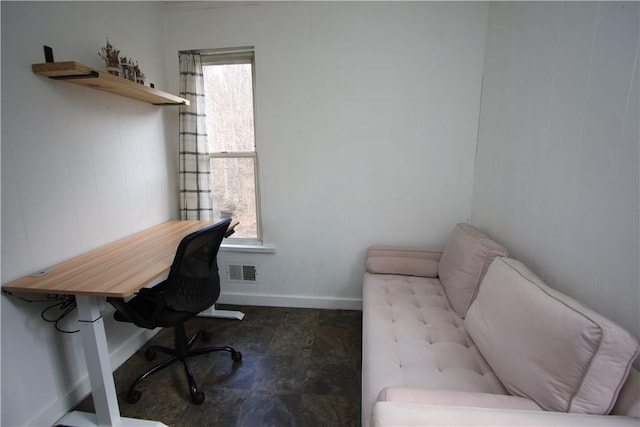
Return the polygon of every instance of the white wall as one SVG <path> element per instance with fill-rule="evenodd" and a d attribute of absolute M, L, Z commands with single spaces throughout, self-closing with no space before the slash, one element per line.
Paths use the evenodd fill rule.
<path fill-rule="evenodd" d="M 552 286 L 572 296 L 620 324 L 636 336 L 640 336 L 639 221 L 639 63 L 639 2 L 615 3 L 569 3 L 492 3 L 490 7 L 477 163 L 471 220 L 510 249 L 513 255 L 527 264 Z"/>
<path fill-rule="evenodd" d="M 31 63 L 44 62 L 43 44 L 51 45 L 56 60 L 72 60 L 103 69 L 97 53 L 108 37 L 126 55 L 137 59 L 150 80 L 160 88 L 166 86 L 163 51 L 162 12 L 158 5 L 150 3 L 2 2 L 2 284 L 123 236 L 166 220 L 177 213 L 176 192 L 168 190 L 173 185 L 168 173 L 176 167 L 166 153 L 173 150 L 165 136 L 165 115 L 177 115 L 177 109 L 163 108 L 34 75 L 31 71 Z M 2 418 L 0 424 L 4 426 L 30 426 L 51 425 L 89 389 L 79 336 L 55 333 L 52 324 L 45 324 L 39 316 L 45 304 L 30 304 L 2 295 Z M 125 325 L 113 325 L 106 311 L 107 335 L 115 364 L 132 354 L 126 342 L 139 329 Z M 74 329 L 78 324 L 71 322 L 62 325 Z"/>
<path fill-rule="evenodd" d="M 487 9 L 484 3 L 309 3 L 301 2 L 202 8 L 169 7 L 166 16 L 167 44 L 166 58 L 169 75 L 177 75 L 177 55 L 180 50 L 246 46 L 256 46 L 256 129 L 265 242 L 277 246 L 276 255 L 223 253 L 219 258 L 222 269 L 227 260 L 258 263 L 259 285 L 223 283 L 222 301 L 249 304 L 355 308 L 361 307 L 361 278 L 366 247 L 378 243 L 442 246 L 454 223 L 469 220 Z"/>

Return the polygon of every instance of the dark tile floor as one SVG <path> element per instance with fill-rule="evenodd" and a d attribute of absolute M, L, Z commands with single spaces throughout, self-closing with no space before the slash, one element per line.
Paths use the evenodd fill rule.
<path fill-rule="evenodd" d="M 135 378 L 164 357 L 160 352 L 154 362 L 148 362 L 144 356 L 145 346 L 114 372 L 114 377 L 122 416 L 160 421 L 172 427 L 222 426 L 226 427 L 299 426 L 304 427 L 323 426 L 360 426 L 361 390 L 361 340 L 362 320 L 361 311 L 306 309 L 217 305 L 221 309 L 242 310 L 245 314 L 243 321 L 224 319 L 196 318 L 186 323 L 188 336 L 198 329 L 208 329 L 212 334 L 212 341 L 198 345 L 229 345 L 242 352 L 243 360 L 235 365 L 227 352 L 219 352 L 190 359 L 190 363 L 200 390 L 205 391 L 206 399 L 202 406 L 191 403 L 182 364 L 176 364 L 145 380 L 139 387 L 143 397 L 135 404 L 126 403 L 127 388 Z M 148 344 L 172 346 L 173 341 L 172 330 L 166 329 L 157 334 Z M 75 409 L 93 412 L 92 400 L 89 396 Z"/>

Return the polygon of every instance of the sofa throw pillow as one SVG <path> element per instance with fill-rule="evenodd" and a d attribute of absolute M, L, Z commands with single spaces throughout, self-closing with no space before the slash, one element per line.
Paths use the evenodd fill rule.
<path fill-rule="evenodd" d="M 453 310 L 460 316 L 464 318 L 469 307 L 475 297 L 482 279 L 493 259 L 498 256 L 507 256 L 508 252 L 504 247 L 492 240 L 472 225 L 460 223 L 455 226 L 449 237 L 444 251 L 439 261 L 438 274 Z"/>
<path fill-rule="evenodd" d="M 529 398 L 545 410 L 600 415 L 606 415 L 611 411 L 639 350 L 638 343 L 634 337 L 616 324 L 565 295 L 548 287 L 521 262 L 507 258 L 497 258 L 487 272 L 476 299 L 470 308 L 463 324 L 480 351 L 505 387 L 512 394 Z"/>
<path fill-rule="evenodd" d="M 438 276 L 438 261 L 430 259 L 425 259 L 402 257 L 394 257 L 378 256 L 367 259 L 366 265 L 368 273 L 383 274 L 388 274 L 407 275 L 433 278 Z"/>

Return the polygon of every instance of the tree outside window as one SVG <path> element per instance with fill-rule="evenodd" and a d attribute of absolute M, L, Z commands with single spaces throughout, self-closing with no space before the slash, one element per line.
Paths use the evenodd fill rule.
<path fill-rule="evenodd" d="M 261 237 L 258 212 L 257 159 L 254 128 L 253 77 L 253 52 L 241 52 L 243 53 L 203 55 L 203 70 L 205 85 L 207 132 L 211 155 L 211 185 L 214 209 L 214 216 L 223 217 L 231 216 L 240 222 L 232 238 L 259 241 Z"/>

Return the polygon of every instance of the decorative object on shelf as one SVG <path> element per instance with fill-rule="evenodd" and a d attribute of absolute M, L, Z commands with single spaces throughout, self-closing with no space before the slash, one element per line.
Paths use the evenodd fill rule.
<path fill-rule="evenodd" d="M 136 82 L 143 85 L 145 84 L 145 77 L 144 73 L 140 70 L 137 60 L 134 66 L 134 70 L 136 75 Z"/>
<path fill-rule="evenodd" d="M 53 52 L 51 47 L 45 45 L 44 47 L 43 45 L 45 57 L 45 61 L 48 63 L 50 63 L 54 62 Z"/>
<path fill-rule="evenodd" d="M 108 38 L 105 46 L 101 48 L 101 53 L 98 53 L 99 57 L 103 59 L 105 63 L 106 68 L 109 73 L 117 76 L 122 77 L 122 70 L 120 66 L 120 56 L 119 58 L 120 51 L 115 49 L 110 43 Z"/>
<path fill-rule="evenodd" d="M 109 73 L 126 79 L 144 85 L 145 76 L 140 69 L 138 62 L 124 56 L 120 57 L 120 50 L 115 49 L 107 37 L 106 46 L 101 48 L 101 53 L 97 54 L 105 61 L 106 68 Z"/>
<path fill-rule="evenodd" d="M 124 74 L 120 76 L 131 81 L 136 81 L 136 76 L 135 67 L 132 60 L 124 56 L 120 58 L 120 66 Z"/>

